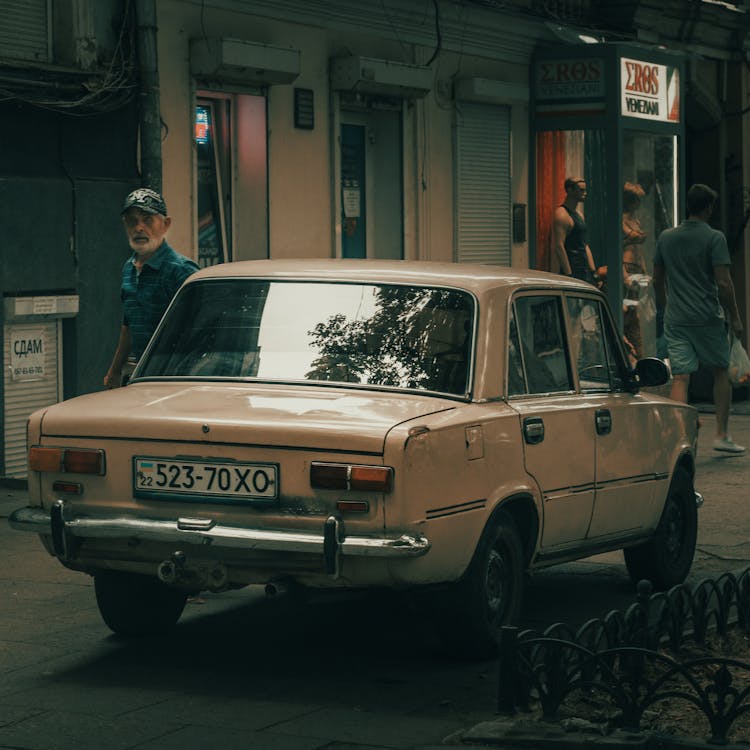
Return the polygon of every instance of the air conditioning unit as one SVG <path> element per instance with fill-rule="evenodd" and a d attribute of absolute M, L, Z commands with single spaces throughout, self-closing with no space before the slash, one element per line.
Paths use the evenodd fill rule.
<path fill-rule="evenodd" d="M 193 75 L 199 78 L 215 80 L 228 83 L 255 84 L 291 84 L 300 74 L 300 50 L 228 38 L 201 38 L 190 40 L 190 68 Z"/>
<path fill-rule="evenodd" d="M 358 56 L 331 59 L 331 85 L 334 90 L 403 98 L 422 98 L 432 89 L 433 71 L 429 67 Z"/>
<path fill-rule="evenodd" d="M 464 101 L 493 104 L 501 104 L 510 101 L 529 102 L 529 89 L 527 85 L 506 82 L 476 77 L 458 79 L 454 85 L 454 94 L 456 99 Z"/>

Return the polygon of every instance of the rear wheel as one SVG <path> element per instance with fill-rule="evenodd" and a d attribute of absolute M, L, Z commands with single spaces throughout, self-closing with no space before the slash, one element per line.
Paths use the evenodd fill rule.
<path fill-rule="evenodd" d="M 689 573 L 695 551 L 697 536 L 697 507 L 692 479 L 684 468 L 678 467 L 674 473 L 659 525 L 652 539 L 642 545 L 624 550 L 626 566 L 631 579 L 635 582 L 644 579 L 650 580 L 655 588 L 663 590 L 683 582 Z"/>
<path fill-rule="evenodd" d="M 463 579 L 442 595 L 438 595 L 439 609 L 439 627 L 444 638 L 458 651 L 466 655 L 478 657 L 490 657 L 496 655 L 502 627 L 515 621 L 520 614 L 523 584 L 523 559 L 522 546 L 517 528 L 512 518 L 507 513 L 501 512 L 496 515 L 491 526 L 485 531 L 468 570 Z"/>
<path fill-rule="evenodd" d="M 100 613 L 107 626 L 116 633 L 124 635 L 141 635 L 163 633 L 173 627 L 183 612 L 187 599 L 187 593 L 166 586 L 154 577 L 118 571 L 99 571 L 94 576 L 96 598 Z"/>

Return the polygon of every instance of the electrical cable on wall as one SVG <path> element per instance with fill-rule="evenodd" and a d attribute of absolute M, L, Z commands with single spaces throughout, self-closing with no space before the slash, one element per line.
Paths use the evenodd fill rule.
<path fill-rule="evenodd" d="M 111 57 L 102 67 L 98 73 L 84 82 L 61 82 L 59 74 L 53 79 L 53 73 L 46 73 L 50 80 L 26 79 L 0 72 L 0 101 L 16 100 L 32 106 L 72 116 L 86 116 L 119 110 L 134 98 L 137 92 L 135 49 L 131 4 L 131 0 L 126 0 L 117 41 Z M 71 90 L 71 97 L 35 96 L 28 91 L 31 86 L 59 92 Z M 82 88 L 85 92 L 82 96 L 79 92 Z"/>
<path fill-rule="evenodd" d="M 431 57 L 426 64 L 429 67 L 441 51 L 442 47 L 442 36 L 439 12 L 438 0 L 433 0 L 433 4 L 435 12 L 436 47 Z"/>

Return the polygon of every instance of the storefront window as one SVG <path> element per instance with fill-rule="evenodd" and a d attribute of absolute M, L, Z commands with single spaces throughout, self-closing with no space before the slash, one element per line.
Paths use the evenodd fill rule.
<path fill-rule="evenodd" d="M 199 266 L 204 267 L 230 260 L 228 249 L 231 245 L 231 224 L 229 213 L 231 202 L 227 199 L 229 195 L 229 185 L 226 179 L 229 159 L 229 101 L 225 99 L 206 99 L 198 101 L 195 111 L 195 138 L 197 162 L 198 260 Z"/>
<path fill-rule="evenodd" d="M 662 339 L 661 320 L 658 324 L 652 278 L 656 241 L 661 231 L 677 224 L 677 136 L 627 130 L 623 137 L 622 163 L 623 187 L 621 196 L 612 197 L 612 205 L 621 200 L 622 222 L 622 268 L 613 274 L 607 266 L 609 256 L 605 223 L 609 198 L 606 191 L 607 165 L 603 132 L 599 130 L 558 130 L 538 132 L 536 140 L 537 224 L 537 268 L 557 272 L 561 270 L 555 246 L 554 213 L 566 198 L 565 179 L 572 177 L 585 181 L 586 194 L 576 208 L 586 226 L 586 235 L 595 266 L 603 272 L 602 277 L 607 285 L 618 284 L 622 287 L 623 332 L 638 356 L 666 356 Z"/>
<path fill-rule="evenodd" d="M 660 320 L 658 324 L 652 279 L 653 261 L 657 238 L 661 232 L 677 223 L 676 173 L 677 167 L 677 137 L 633 131 L 624 134 L 622 172 L 624 179 L 622 202 L 623 280 L 623 332 L 639 357 L 652 356 L 665 357 Z"/>
<path fill-rule="evenodd" d="M 604 148 L 604 134 L 599 130 L 558 130 L 537 133 L 536 152 L 537 215 L 536 220 L 537 251 L 536 266 L 539 270 L 560 271 L 559 261 L 555 251 L 555 238 L 553 228 L 555 210 L 562 204 L 566 197 L 564 185 L 567 178 L 579 178 L 585 181 L 587 192 L 585 199 L 578 205 L 577 210 L 585 222 L 588 242 L 592 252 L 594 263 L 597 267 L 606 264 L 604 223 L 606 200 L 606 158 Z"/>
<path fill-rule="evenodd" d="M 684 91 L 682 69 L 684 55 L 632 45 L 603 43 L 594 45 L 561 44 L 540 48 L 535 56 L 532 107 L 535 144 L 534 194 L 536 209 L 533 223 L 535 243 L 531 248 L 533 266 L 541 270 L 562 271 L 598 285 L 606 295 L 618 328 L 631 346 L 633 355 L 666 357 L 662 326 L 657 314 L 653 284 L 653 262 L 658 234 L 677 223 L 682 164 L 679 155 L 685 126 L 681 106 Z M 592 265 L 598 273 L 591 277 Z"/>

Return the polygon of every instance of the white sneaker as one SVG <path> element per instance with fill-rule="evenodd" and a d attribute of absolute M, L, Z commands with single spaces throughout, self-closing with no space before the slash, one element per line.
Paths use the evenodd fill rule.
<path fill-rule="evenodd" d="M 727 438 L 719 439 L 715 439 L 713 443 L 713 449 L 717 451 L 735 454 L 740 454 L 745 452 L 745 447 L 737 444 L 732 440 L 730 436 L 725 437 Z"/>

